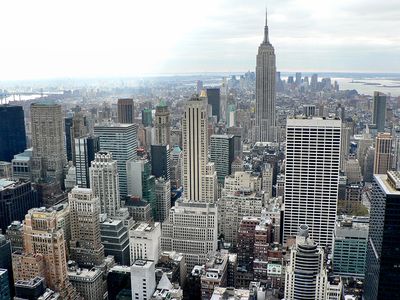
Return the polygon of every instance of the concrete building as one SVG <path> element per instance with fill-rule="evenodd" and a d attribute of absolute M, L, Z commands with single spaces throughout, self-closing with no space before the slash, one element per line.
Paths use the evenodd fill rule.
<path fill-rule="evenodd" d="M 154 123 L 155 131 L 155 143 L 158 145 L 167 145 L 171 146 L 170 135 L 170 129 L 171 125 L 170 116 L 170 112 L 168 107 L 164 101 L 161 101 L 159 105 L 157 106 L 156 107 Z"/>
<path fill-rule="evenodd" d="M 140 222 L 140 223 L 135 224 L 133 228 L 129 231 L 130 253 L 130 260 L 132 264 L 138 259 L 143 260 L 149 260 L 153 261 L 157 264 L 160 253 L 161 224 L 157 222 L 152 224 Z"/>
<path fill-rule="evenodd" d="M 132 98 L 119 98 L 117 104 L 117 109 L 118 109 L 117 113 L 118 119 L 118 123 L 125 124 L 133 124 L 135 115 L 134 114 L 134 102 Z"/>
<path fill-rule="evenodd" d="M 170 180 L 166 180 L 162 178 L 158 178 L 160 179 L 156 179 L 155 184 L 156 209 L 156 212 L 155 221 L 159 222 L 163 222 L 167 220 L 168 219 L 169 211 L 171 207 L 171 187 Z"/>
<path fill-rule="evenodd" d="M 394 299 L 399 297 L 400 293 L 400 287 L 398 283 L 400 278 L 399 270 L 400 258 L 398 254 L 398 249 L 400 249 L 400 242 L 399 238 L 400 232 L 400 226 L 397 224 L 400 217 L 400 212 L 399 208 L 400 202 L 400 175 L 398 171 L 389 171 L 386 175 L 380 174 L 374 175 L 371 204 L 367 255 L 364 288 L 364 297 L 366 300 L 379 299 Z"/>
<path fill-rule="evenodd" d="M 91 164 L 95 159 L 95 153 L 99 152 L 100 148 L 99 137 L 89 135 L 83 137 L 75 138 L 74 144 L 75 148 L 74 155 L 76 183 L 80 188 L 90 188 L 90 170 Z"/>
<path fill-rule="evenodd" d="M 232 287 L 215 287 L 212 295 L 210 299 L 211 300 L 250 300 L 250 291 L 247 289 L 236 289 Z"/>
<path fill-rule="evenodd" d="M 8 227 L 6 231 L 6 236 L 7 238 L 11 243 L 12 252 L 19 251 L 23 251 L 23 227 L 21 222 L 19 221 L 13 221 Z"/>
<path fill-rule="evenodd" d="M 304 299 L 326 300 L 326 290 L 327 280 L 326 271 L 324 263 L 324 250 L 320 247 L 312 240 L 309 237 L 307 225 L 301 225 L 299 229 L 299 233 L 296 238 L 296 245 L 292 248 L 290 256 L 290 262 L 286 269 L 285 294 L 285 300 Z"/>
<path fill-rule="evenodd" d="M 384 132 L 385 130 L 386 114 L 386 95 L 382 93 L 378 92 L 374 92 L 373 105 L 373 120 L 372 120 L 376 127 L 378 132 Z"/>
<path fill-rule="evenodd" d="M 234 159 L 234 135 L 219 135 L 213 134 L 215 135 L 211 135 L 210 156 L 210 161 L 214 163 L 215 167 L 217 173 L 218 183 L 223 186 L 226 176 L 228 176 L 232 173 L 231 168 L 232 163 Z"/>
<path fill-rule="evenodd" d="M 184 254 L 188 269 L 191 270 L 194 266 L 203 264 L 206 260 L 206 254 L 210 251 L 215 251 L 217 248 L 217 236 L 218 232 L 217 223 L 217 208 L 215 204 L 209 203 L 201 203 L 185 202 L 178 200 L 175 205 L 170 210 L 168 221 L 164 222 L 162 227 L 161 246 L 162 251 L 175 251 Z"/>
<path fill-rule="evenodd" d="M 68 268 L 68 276 L 69 280 L 83 299 L 88 300 L 97 300 L 104 299 L 105 293 L 103 281 L 103 272 L 99 269 L 95 268 L 89 269 L 82 269 L 75 265 L 71 264 Z"/>
<path fill-rule="evenodd" d="M 171 299 L 178 300 L 182 300 L 183 298 L 183 292 L 181 288 L 177 285 L 172 284 L 166 274 L 163 274 L 160 281 L 158 282 L 156 290 L 153 295 L 151 299 L 152 300 L 167 300 Z"/>
<path fill-rule="evenodd" d="M 27 280 L 19 280 L 15 282 L 15 285 L 16 299 L 37 299 L 43 295 L 46 291 L 45 282 L 44 283 L 44 278 L 38 277 L 34 277 L 34 278 Z"/>
<path fill-rule="evenodd" d="M 64 136 L 63 115 L 61 105 L 57 104 L 47 104 L 33 103 L 31 106 L 31 120 L 32 142 L 33 151 L 32 162 L 32 175 L 34 180 L 37 181 L 41 179 L 46 181 L 48 176 L 62 186 L 63 184 L 63 169 L 66 163 L 66 154 L 64 148 Z"/>
<path fill-rule="evenodd" d="M 106 256 L 110 255 L 114 256 L 115 260 L 118 264 L 127 266 L 130 265 L 129 248 L 129 239 L 128 228 L 124 224 L 123 220 L 113 219 L 109 219 L 104 215 L 100 215 L 100 224 L 101 240 L 104 247 L 104 252 Z"/>
<path fill-rule="evenodd" d="M 204 267 L 204 271 L 200 278 L 201 282 L 201 299 L 207 300 L 211 298 L 213 294 L 215 287 L 227 287 L 228 271 L 228 254 L 223 254 L 219 252 L 211 252 L 207 255 L 207 259 Z"/>
<path fill-rule="evenodd" d="M 368 240 L 368 219 L 354 217 L 356 218 L 348 218 L 343 220 L 337 221 L 334 232 L 333 255 L 333 270 L 335 275 L 339 275 L 342 277 L 354 277 L 363 278 L 365 273 L 365 264 Z"/>
<path fill-rule="evenodd" d="M 392 168 L 392 161 L 393 157 L 392 148 L 392 143 L 393 139 L 390 133 L 379 132 L 377 136 L 376 141 L 374 164 L 373 174 L 386 174 L 386 172 Z"/>
<path fill-rule="evenodd" d="M 71 254 L 71 259 L 75 260 L 80 266 L 84 266 L 91 267 L 99 265 L 104 261 L 104 247 L 101 243 L 100 228 L 99 218 L 100 210 L 100 202 L 98 197 L 96 197 L 91 189 L 74 187 L 68 195 L 70 210 L 71 234 L 71 240 L 69 241 Z"/>
<path fill-rule="evenodd" d="M 88 129 L 86 125 L 86 118 L 80 112 L 73 114 L 73 117 L 65 118 L 65 133 L 66 147 L 67 161 L 72 161 L 75 165 L 75 139 L 83 136 L 88 134 Z"/>
<path fill-rule="evenodd" d="M 308 224 L 311 238 L 321 246 L 331 245 L 336 216 L 339 181 L 340 159 L 341 127 L 340 119 L 315 118 L 292 118 L 287 120 L 287 133 L 285 177 L 285 191 L 284 195 L 285 209 L 283 226 L 285 242 L 289 236 L 295 236 L 300 224 Z"/>
<path fill-rule="evenodd" d="M 217 176 L 214 164 L 208 162 L 208 125 L 206 105 L 207 98 L 205 92 L 199 97 L 192 97 L 186 104 L 184 115 L 182 119 L 183 155 L 183 187 L 186 200 L 197 202 L 212 202 L 216 200 L 217 192 Z"/>
<path fill-rule="evenodd" d="M 129 215 L 134 220 L 140 222 L 149 222 L 153 221 L 152 211 L 150 203 L 138 197 L 129 197 L 125 198 L 125 203 L 124 207 L 128 209 Z"/>
<path fill-rule="evenodd" d="M 31 166 L 32 152 L 32 148 L 28 148 L 30 149 L 26 149 L 23 153 L 21 153 L 14 155 L 14 157 L 11 162 L 12 164 L 12 177 L 14 180 L 23 179 L 28 180 L 32 180 Z"/>
<path fill-rule="evenodd" d="M 126 164 L 128 160 L 135 159 L 137 158 L 137 136 L 138 128 L 137 124 L 104 123 L 94 127 L 94 134 L 100 138 L 100 149 L 103 151 L 108 151 L 112 153 L 112 157 L 117 161 L 119 182 L 119 192 L 121 196 L 125 196 L 128 194 L 127 185 L 127 181 Z"/>
<path fill-rule="evenodd" d="M 267 142 L 272 142 L 276 140 L 276 86 L 276 69 L 274 48 L 270 42 L 268 34 L 267 15 L 266 17 L 266 22 L 264 30 L 264 41 L 259 45 L 256 61 L 256 141 Z"/>
<path fill-rule="evenodd" d="M 0 161 L 0 179 L 8 179 L 12 177 L 12 164 L 10 162 Z"/>
<path fill-rule="evenodd" d="M 0 233 L 3 232 L 4 233 L 9 225 L 14 221 L 21 221 L 24 219 L 25 215 L 29 209 L 40 206 L 38 196 L 36 192 L 32 187 L 30 181 L 20 180 L 16 181 L 12 180 L 0 179 Z"/>
<path fill-rule="evenodd" d="M 156 281 L 159 282 L 164 274 L 165 274 L 171 283 L 179 285 L 183 287 L 185 284 L 187 276 L 187 268 L 185 258 L 182 253 L 178 253 L 174 251 L 163 251 L 160 256 L 158 262 L 155 267 L 156 277 Z"/>
<path fill-rule="evenodd" d="M 132 295 L 132 299 L 139 300 L 146 300 L 151 298 L 156 288 L 155 273 L 155 264 L 153 261 L 137 260 L 131 265 L 131 281 Z"/>
<path fill-rule="evenodd" d="M 179 146 L 175 146 L 172 150 L 171 153 L 170 170 L 171 186 L 177 188 L 181 187 L 182 183 L 182 152 Z"/>
<path fill-rule="evenodd" d="M 101 213 L 106 213 L 110 217 L 115 217 L 120 207 L 119 180 L 117 162 L 113 157 L 112 153 L 102 151 L 95 154 L 95 159 L 90 168 L 90 186 L 95 196 L 99 198 L 100 202 L 100 209 Z"/>

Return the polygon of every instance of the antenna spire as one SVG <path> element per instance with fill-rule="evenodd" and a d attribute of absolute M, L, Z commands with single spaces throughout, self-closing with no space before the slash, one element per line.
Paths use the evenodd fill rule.
<path fill-rule="evenodd" d="M 264 41 L 262 42 L 269 44 L 269 35 L 268 28 L 267 17 L 268 13 L 267 12 L 267 7 L 266 10 L 266 16 L 265 21 L 264 36 Z"/>

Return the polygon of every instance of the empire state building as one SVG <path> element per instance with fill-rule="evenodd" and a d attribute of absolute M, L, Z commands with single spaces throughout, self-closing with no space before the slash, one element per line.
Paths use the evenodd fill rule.
<path fill-rule="evenodd" d="M 264 40 L 259 46 L 256 60 L 256 137 L 256 141 L 267 142 L 272 142 L 276 140 L 276 93 L 276 89 L 275 85 L 276 81 L 276 60 L 273 46 L 269 41 L 268 33 L 267 16 L 264 32 Z"/>

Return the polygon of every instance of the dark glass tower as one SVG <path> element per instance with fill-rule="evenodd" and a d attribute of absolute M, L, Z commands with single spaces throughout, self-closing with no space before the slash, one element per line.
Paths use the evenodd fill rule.
<path fill-rule="evenodd" d="M 75 147 L 74 158 L 76 170 L 76 181 L 78 186 L 82 188 L 89 188 L 90 184 L 89 169 L 91 165 L 91 162 L 95 160 L 95 153 L 100 152 L 100 146 L 99 137 L 95 136 L 84 136 L 86 137 L 75 138 Z"/>
<path fill-rule="evenodd" d="M 170 178 L 170 156 L 169 145 L 151 145 L 151 162 L 152 176 L 153 174 L 156 178 L 161 177 L 165 178 L 163 179 L 169 180 Z"/>
<path fill-rule="evenodd" d="M 26 148 L 26 138 L 24 120 L 24 112 L 22 106 L 4 105 L 0 105 L 0 161 L 4 161 L 11 162 L 15 154 L 22 153 Z"/>
<path fill-rule="evenodd" d="M 382 93 L 378 92 L 374 92 L 374 99 L 373 104 L 374 102 L 373 113 L 373 124 L 375 124 L 378 132 L 383 132 L 385 131 L 386 111 L 386 95 Z"/>
<path fill-rule="evenodd" d="M 400 195 L 400 173 L 397 171 L 389 171 L 387 175 L 377 174 L 374 177 L 371 205 L 369 233 L 366 264 L 367 268 L 365 276 L 365 283 L 364 300 L 389 299 L 400 299 Z"/>
<path fill-rule="evenodd" d="M 207 88 L 206 92 L 207 94 L 208 104 L 211 105 L 212 109 L 212 114 L 213 116 L 217 116 L 217 121 L 221 120 L 220 119 L 220 104 L 221 100 L 220 95 L 220 88 Z"/>

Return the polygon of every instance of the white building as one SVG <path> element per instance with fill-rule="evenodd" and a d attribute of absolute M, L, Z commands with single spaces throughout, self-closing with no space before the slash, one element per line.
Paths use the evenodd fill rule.
<path fill-rule="evenodd" d="M 100 149 L 103 151 L 108 151 L 112 153 L 113 158 L 117 161 L 118 169 L 119 182 L 120 196 L 127 196 L 127 185 L 126 162 L 131 159 L 136 159 L 137 155 L 137 137 L 138 125 L 136 124 L 103 123 L 94 127 L 94 134 L 100 138 Z"/>
<path fill-rule="evenodd" d="M 153 261 L 137 260 L 132 264 L 131 269 L 131 281 L 132 299 L 137 300 L 150 300 L 156 288 L 155 269 L 155 264 Z"/>
<path fill-rule="evenodd" d="M 236 172 L 230 176 L 226 177 L 225 180 L 224 188 L 222 192 L 224 194 L 232 194 L 241 189 L 247 189 L 247 190 L 260 192 L 262 187 L 262 182 L 260 177 L 252 175 L 250 172 L 240 171 Z"/>
<path fill-rule="evenodd" d="M 142 198 L 142 174 L 144 170 L 145 166 L 145 164 L 149 162 L 148 161 L 144 159 L 137 159 L 139 160 L 134 159 L 136 160 L 131 160 L 127 161 L 126 165 L 127 177 L 127 192 L 129 196 L 134 196 Z"/>
<path fill-rule="evenodd" d="M 340 161 L 341 127 L 341 119 L 313 118 L 300 117 L 287 119 L 285 182 L 284 201 L 285 205 L 284 224 L 284 241 L 291 236 L 295 236 L 300 225 L 307 224 L 310 229 L 310 235 L 320 246 L 332 245 L 332 236 L 335 225 L 338 195 Z"/>
<path fill-rule="evenodd" d="M 96 197 L 100 198 L 100 205 L 101 213 L 106 213 L 110 217 L 114 217 L 120 208 L 119 181 L 117 163 L 113 158 L 112 153 L 102 151 L 95 154 L 95 160 L 91 163 L 90 172 L 90 185 Z"/>
<path fill-rule="evenodd" d="M 156 217 L 156 221 L 163 222 L 168 219 L 169 209 L 170 211 L 171 205 L 171 187 L 170 180 L 165 180 L 165 179 L 161 177 L 158 179 L 156 179 L 155 184 L 156 208 L 157 207 L 156 211 L 157 213 Z"/>
<path fill-rule="evenodd" d="M 161 228 L 160 223 L 149 224 L 142 222 L 136 224 L 129 232 L 130 252 L 130 259 L 131 263 L 132 263 L 139 259 L 142 260 L 149 260 L 157 262 L 160 254 L 160 244 Z"/>

